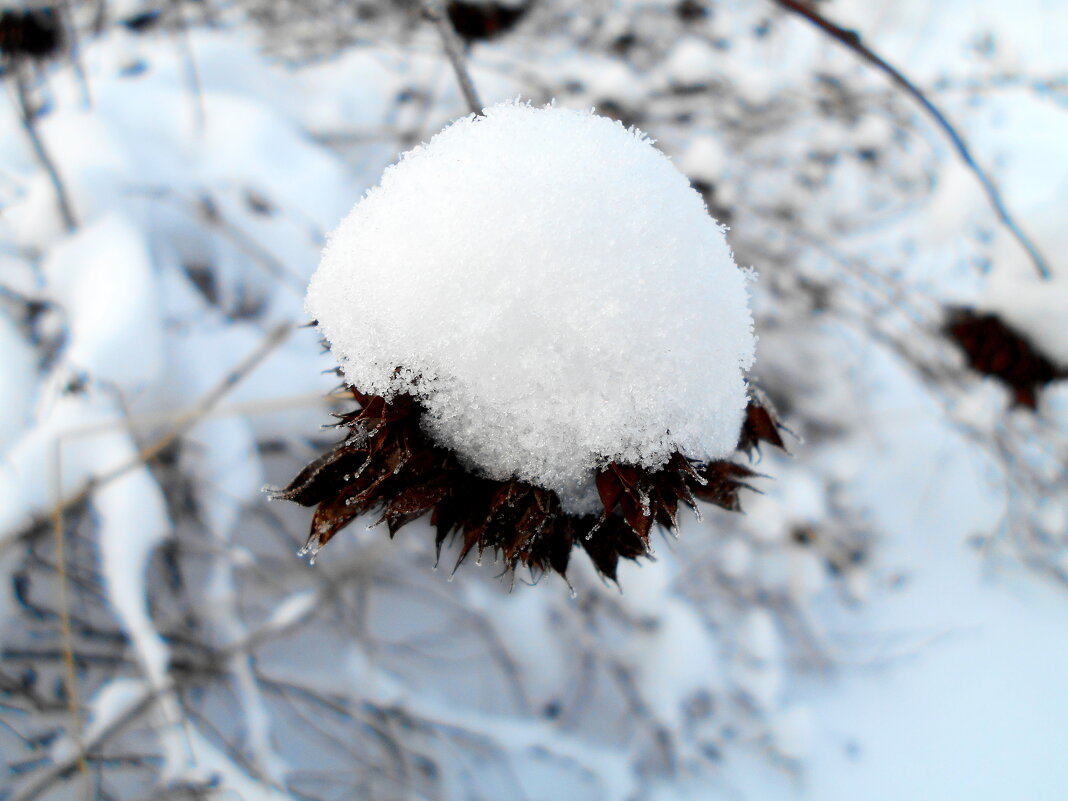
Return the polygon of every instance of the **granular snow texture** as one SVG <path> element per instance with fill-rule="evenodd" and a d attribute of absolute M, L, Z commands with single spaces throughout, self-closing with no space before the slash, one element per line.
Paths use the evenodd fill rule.
<path fill-rule="evenodd" d="M 656 468 L 676 450 L 693 459 L 723 458 L 735 448 L 746 399 L 745 373 L 755 357 L 746 273 L 735 265 L 724 233 L 682 173 L 642 133 L 591 113 L 512 102 L 457 121 L 392 165 L 333 233 L 309 289 L 305 308 L 319 323 L 350 384 L 372 395 L 410 392 L 422 400 L 428 432 L 478 472 L 496 480 L 513 476 L 556 491 L 570 511 L 593 511 L 592 472 L 611 461 Z"/>

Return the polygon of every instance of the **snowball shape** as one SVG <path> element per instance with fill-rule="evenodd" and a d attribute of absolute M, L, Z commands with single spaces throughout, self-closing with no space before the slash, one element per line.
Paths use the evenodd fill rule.
<path fill-rule="evenodd" d="M 695 459 L 718 459 L 734 451 L 747 398 L 744 374 L 754 359 L 754 342 L 745 273 L 735 265 L 723 231 L 686 179 L 642 133 L 594 113 L 511 102 L 456 121 L 392 165 L 331 235 L 306 297 L 306 310 L 319 324 L 349 382 L 367 394 L 413 393 L 424 405 L 426 431 L 477 472 L 499 481 L 513 476 L 558 493 L 569 512 L 595 511 L 594 470 L 612 461 L 656 468 L 677 451 Z"/>

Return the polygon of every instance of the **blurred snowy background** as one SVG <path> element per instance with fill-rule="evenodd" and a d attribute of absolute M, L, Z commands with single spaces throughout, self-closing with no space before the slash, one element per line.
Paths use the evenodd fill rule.
<path fill-rule="evenodd" d="M 973 372 L 945 325 L 952 308 L 996 311 L 1062 370 L 1068 362 L 1068 4 L 1047 0 L 833 0 L 818 7 L 900 68 L 955 123 L 1050 266 L 1045 282 L 929 115 L 873 67 L 778 3 L 731 0 L 452 3 L 475 86 L 486 104 L 517 96 L 605 113 L 647 131 L 687 174 L 729 232 L 738 262 L 758 269 L 754 306 L 760 340 L 755 376 L 794 432 L 791 457 L 765 451 L 759 495 L 746 493 L 744 516 L 711 510 L 656 543 L 657 562 L 621 567 L 621 592 L 573 559 L 574 598 L 559 577 L 512 589 L 493 564 L 433 572 L 433 538 L 424 522 L 389 537 L 355 524 L 312 567 L 297 558 L 309 514 L 267 502 L 261 487 L 281 484 L 334 438 L 323 430 L 336 380 L 300 305 L 325 236 L 397 155 L 467 111 L 437 32 L 412 0 L 71 0 L 28 8 L 6 2 L 0 18 L 4 99 L 0 121 L 0 798 L 485 799 L 886 799 L 1065 799 L 1068 789 L 1068 381 L 1041 386 L 1033 410 L 999 380 Z"/>

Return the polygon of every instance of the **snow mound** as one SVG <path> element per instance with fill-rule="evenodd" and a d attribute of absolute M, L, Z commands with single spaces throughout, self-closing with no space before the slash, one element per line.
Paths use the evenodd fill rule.
<path fill-rule="evenodd" d="M 747 397 L 744 373 L 753 362 L 755 345 L 747 292 L 748 274 L 735 265 L 724 233 L 682 173 L 640 132 L 592 113 L 513 102 L 458 120 L 391 166 L 332 234 L 308 292 L 305 310 L 318 321 L 349 382 L 363 391 L 386 395 L 409 391 L 423 402 L 429 434 L 482 474 L 498 480 L 514 476 L 557 492 L 570 511 L 594 511 L 593 471 L 610 460 L 656 468 L 677 450 L 694 459 L 719 459 L 734 450 Z"/>

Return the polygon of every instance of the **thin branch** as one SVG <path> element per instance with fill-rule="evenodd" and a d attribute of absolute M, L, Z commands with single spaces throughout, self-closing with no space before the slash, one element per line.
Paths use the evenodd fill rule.
<path fill-rule="evenodd" d="M 137 700 L 122 714 L 118 716 L 108 726 L 104 727 L 85 745 L 86 751 L 93 751 L 102 746 L 119 734 L 129 725 L 143 714 L 148 711 L 162 693 L 149 690 L 145 690 Z M 68 758 L 58 761 L 40 774 L 36 780 L 11 797 L 11 801 L 33 801 L 46 793 L 57 783 L 64 780 L 76 766 L 72 759 Z"/>
<path fill-rule="evenodd" d="M 86 759 L 87 748 L 82 739 L 74 655 L 72 641 L 65 545 L 64 511 L 68 505 L 89 497 L 94 489 L 125 474 L 138 465 L 148 461 L 185 433 L 289 335 L 292 325 L 282 324 L 275 328 L 258 348 L 230 372 L 162 437 L 138 453 L 133 459 L 91 482 L 72 501 L 62 498 L 62 437 L 57 438 L 54 451 L 53 476 L 56 498 L 52 512 L 52 523 L 55 540 L 59 590 L 59 609 L 65 671 L 64 678 L 75 745 L 77 766 L 87 783 L 87 797 L 93 795 Z"/>
<path fill-rule="evenodd" d="M 90 759 L 100 758 L 99 749 L 117 736 L 160 701 L 179 689 L 180 681 L 172 674 L 161 687 L 153 687 L 146 683 L 137 698 L 120 714 L 84 742 L 84 753 Z M 211 665 L 224 665 L 240 654 L 247 654 L 264 642 L 299 625 L 301 621 L 297 620 L 280 627 L 268 621 L 264 626 L 247 633 L 245 637 L 226 646 L 215 650 L 210 655 Z M 37 779 L 10 797 L 10 801 L 33 801 L 46 793 L 57 783 L 67 778 L 76 769 L 80 755 L 72 754 L 63 757 L 41 773 Z"/>
<path fill-rule="evenodd" d="M 206 122 L 206 110 L 202 83 L 182 5 L 182 0 L 172 0 L 171 7 L 174 17 L 174 24 L 177 35 L 178 43 L 184 57 L 186 72 L 186 80 L 193 103 L 194 121 L 198 132 L 203 133 Z"/>
<path fill-rule="evenodd" d="M 946 135 L 963 162 L 977 178 L 998 218 L 1028 254 L 1035 267 L 1043 279 L 1051 279 L 1051 272 L 1047 262 L 1037 247 L 1027 235 L 1009 211 L 994 181 L 984 169 L 979 165 L 962 135 L 935 104 L 910 80 L 899 70 L 867 46 L 855 30 L 844 28 L 828 19 L 807 2 L 803 0 L 773 0 L 777 5 L 790 12 L 801 17 L 849 49 L 883 73 L 896 85 L 917 102 L 930 116 Z"/>
<path fill-rule="evenodd" d="M 92 95 L 90 85 L 81 54 L 81 44 L 74 17 L 72 5 L 72 0 L 62 0 L 60 5 L 62 21 L 65 35 L 69 43 L 68 56 L 81 89 L 83 105 L 87 110 L 92 108 Z"/>
<path fill-rule="evenodd" d="M 180 418 L 169 432 L 142 450 L 130 461 L 95 479 L 75 500 L 85 498 L 98 486 L 113 480 L 155 457 L 191 429 L 228 393 L 250 373 L 277 347 L 288 338 L 294 327 L 289 323 L 282 323 L 271 330 L 257 348 L 227 374 L 184 415 Z"/>
<path fill-rule="evenodd" d="M 444 49 L 455 73 L 462 93 L 470 111 L 477 115 L 482 112 L 483 106 L 478 96 L 472 79 L 466 65 L 458 36 L 451 23 L 443 12 L 440 1 L 435 0 L 427 0 L 424 4 L 424 15 L 435 24 L 442 41 Z"/>
<path fill-rule="evenodd" d="M 75 231 L 77 224 L 66 191 L 56 167 L 42 141 L 36 127 L 36 116 L 29 99 L 24 72 L 17 64 L 13 70 L 20 121 L 30 140 L 35 154 L 46 172 L 55 192 L 58 208 L 67 232 Z"/>

